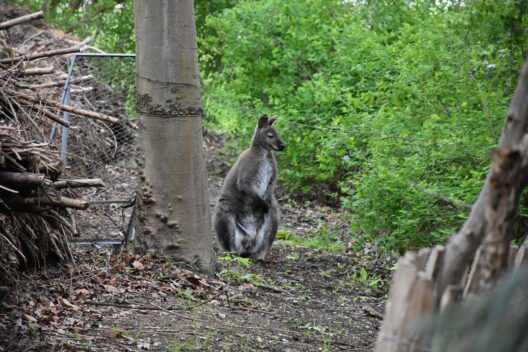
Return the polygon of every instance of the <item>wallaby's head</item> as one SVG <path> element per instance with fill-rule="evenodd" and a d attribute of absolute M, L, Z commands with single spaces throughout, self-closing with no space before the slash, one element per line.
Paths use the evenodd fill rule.
<path fill-rule="evenodd" d="M 276 118 L 268 118 L 265 114 L 259 118 L 259 119 L 252 141 L 252 145 L 263 148 L 268 151 L 273 150 L 281 151 L 285 149 L 285 144 L 280 138 L 276 130 L 272 126 Z"/>

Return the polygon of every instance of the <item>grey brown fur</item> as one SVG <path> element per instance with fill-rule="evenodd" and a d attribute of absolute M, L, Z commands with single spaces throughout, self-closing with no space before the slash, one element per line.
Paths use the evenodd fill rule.
<path fill-rule="evenodd" d="M 286 147 L 272 126 L 275 119 L 262 116 L 258 122 L 250 147 L 241 154 L 225 178 L 221 193 L 216 206 L 213 222 L 220 243 L 224 250 L 236 252 L 240 255 L 264 260 L 269 249 L 275 238 L 279 222 L 279 216 L 278 203 L 274 195 L 274 187 L 277 174 L 276 160 L 272 152 L 274 150 L 282 151 Z"/>

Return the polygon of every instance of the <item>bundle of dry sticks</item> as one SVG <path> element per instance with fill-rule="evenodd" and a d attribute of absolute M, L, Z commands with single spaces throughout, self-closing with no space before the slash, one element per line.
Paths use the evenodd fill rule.
<path fill-rule="evenodd" d="M 103 187 L 104 183 L 98 179 L 65 179 L 61 177 L 64 167 L 59 157 L 58 149 L 48 142 L 53 123 L 69 128 L 70 123 L 61 117 L 59 111 L 69 111 L 73 118 L 95 119 L 115 124 L 118 119 L 98 113 L 60 104 L 60 92 L 65 80 L 64 73 L 68 63 L 68 55 L 84 49 L 89 39 L 78 43 L 59 37 L 50 29 L 37 30 L 34 24 L 28 25 L 34 21 L 41 22 L 42 12 L 28 14 L 15 13 L 13 18 L 6 21 L 0 17 L 0 54 L 0 282 L 14 280 L 20 267 L 44 265 L 51 258 L 58 260 L 72 260 L 69 238 L 78 233 L 75 218 L 75 211 L 86 209 L 89 205 L 88 201 L 76 198 L 75 187 Z"/>

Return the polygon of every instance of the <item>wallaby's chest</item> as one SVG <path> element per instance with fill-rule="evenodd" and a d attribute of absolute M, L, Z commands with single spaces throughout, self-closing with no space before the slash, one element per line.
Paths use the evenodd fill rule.
<path fill-rule="evenodd" d="M 275 165 L 272 159 L 266 158 L 259 163 L 256 172 L 255 182 L 254 186 L 257 193 L 261 198 L 266 198 L 269 194 L 271 190 L 270 187 L 275 177 Z"/>

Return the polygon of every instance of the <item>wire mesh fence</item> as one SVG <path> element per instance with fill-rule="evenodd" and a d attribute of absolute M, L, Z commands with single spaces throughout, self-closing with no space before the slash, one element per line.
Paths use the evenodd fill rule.
<path fill-rule="evenodd" d="M 73 57 L 64 89 L 62 99 L 63 104 L 92 111 L 117 118 L 120 122 L 113 124 L 91 119 L 70 118 L 67 112 L 62 112 L 64 118 L 70 120 L 71 127 L 60 132 L 52 130 L 51 143 L 61 144 L 61 156 L 66 166 L 64 174 L 67 178 L 100 178 L 106 187 L 78 190 L 85 199 L 89 199 L 92 204 L 88 211 L 78 212 L 77 217 L 82 240 L 121 239 L 128 227 L 132 211 L 130 204 L 135 195 L 138 174 L 136 162 L 137 158 L 137 130 L 134 122 L 136 117 L 134 102 L 135 86 L 135 56 L 120 54 L 78 54 Z"/>

